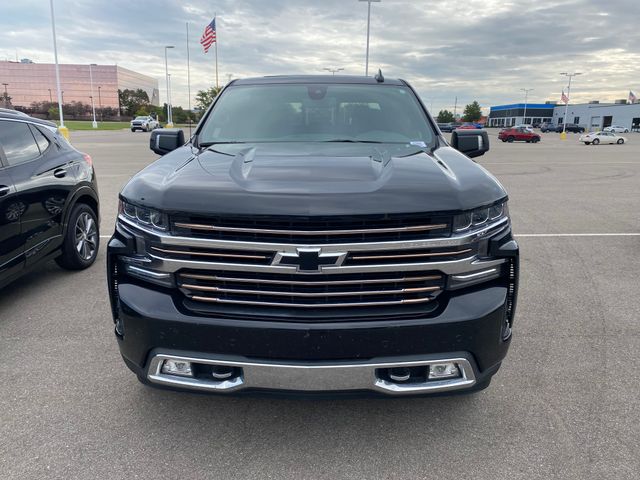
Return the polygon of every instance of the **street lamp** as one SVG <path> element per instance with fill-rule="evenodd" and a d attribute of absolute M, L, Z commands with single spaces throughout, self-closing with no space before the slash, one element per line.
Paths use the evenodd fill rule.
<path fill-rule="evenodd" d="M 52 32 L 54 52 L 55 65 L 56 83 L 58 95 L 59 111 L 60 125 L 59 129 L 62 134 L 68 139 L 68 129 L 64 126 L 63 109 L 63 100 L 60 82 L 59 66 L 58 62 L 57 45 L 56 37 L 55 22 L 54 5 L 53 0 L 50 0 L 51 19 L 52 25 Z"/>
<path fill-rule="evenodd" d="M 368 4 L 367 27 L 366 53 L 365 76 L 368 76 L 369 50 L 370 28 L 371 3 L 374 2 L 378 3 L 382 0 L 358 0 L 361 1 L 366 1 Z"/>
<path fill-rule="evenodd" d="M 91 100 L 93 119 L 92 126 L 95 130 L 98 127 L 96 119 L 95 110 L 94 98 L 93 93 L 93 83 L 92 70 L 92 66 L 98 66 L 95 64 L 90 64 L 89 67 L 90 76 Z"/>
<path fill-rule="evenodd" d="M 101 86 L 96 87 L 98 88 L 99 105 L 99 109 L 101 121 L 103 120 L 103 116 L 101 100 Z"/>
<path fill-rule="evenodd" d="M 335 75 L 335 73 L 344 70 L 344 68 L 332 68 L 326 67 L 322 70 L 325 70 L 331 72 L 334 77 Z"/>
<path fill-rule="evenodd" d="M 528 94 L 529 92 L 535 90 L 532 88 L 528 88 L 530 89 L 525 88 L 521 88 L 520 90 L 525 92 L 524 115 L 523 113 L 523 124 L 526 124 L 526 115 L 528 98 Z"/>
<path fill-rule="evenodd" d="M 172 117 L 171 97 L 170 88 L 170 83 L 168 69 L 168 58 L 167 53 L 168 49 L 172 49 L 176 47 L 173 46 L 165 46 L 165 69 L 167 89 L 167 128 L 173 128 Z"/>
<path fill-rule="evenodd" d="M 563 132 L 562 130 L 563 137 L 561 138 L 566 139 L 566 126 L 567 122 L 568 104 L 570 97 L 570 92 L 572 77 L 580 75 L 583 73 L 579 72 L 570 73 L 562 72 L 559 74 L 568 77 L 567 101 L 565 104 L 565 110 L 563 120 Z"/>

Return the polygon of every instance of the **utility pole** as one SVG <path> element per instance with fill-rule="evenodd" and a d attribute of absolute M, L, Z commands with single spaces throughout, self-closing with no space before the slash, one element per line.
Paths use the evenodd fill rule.
<path fill-rule="evenodd" d="M 92 126 L 95 130 L 98 127 L 96 119 L 95 108 L 94 98 L 93 83 L 92 70 L 92 66 L 98 66 L 95 64 L 90 64 L 89 67 L 90 78 L 91 100 L 93 119 Z"/>
<path fill-rule="evenodd" d="M 567 121 L 568 105 L 570 98 L 570 92 L 572 77 L 580 75 L 583 73 L 579 72 L 569 73 L 565 72 L 561 72 L 560 74 L 569 78 L 568 82 L 567 97 L 567 101 L 565 105 L 565 110 L 563 119 L 563 123 L 562 140 L 566 139 L 566 127 Z"/>
<path fill-rule="evenodd" d="M 172 128 L 173 126 L 172 119 L 170 87 L 168 68 L 168 60 L 167 53 L 168 49 L 173 49 L 175 46 L 165 46 L 165 68 L 167 91 L 167 127 Z"/>
<path fill-rule="evenodd" d="M 454 112 L 454 122 L 458 121 L 457 120 L 457 96 L 455 97 Z"/>
<path fill-rule="evenodd" d="M 530 89 L 525 88 L 521 88 L 520 90 L 525 92 L 524 115 L 523 113 L 523 124 L 526 124 L 526 115 L 528 98 L 528 94 L 529 92 L 535 90 L 532 88 L 528 88 Z"/>
<path fill-rule="evenodd" d="M 63 109 L 63 100 L 60 82 L 59 66 L 58 61 L 57 46 L 55 24 L 54 4 L 53 0 L 50 0 L 51 19 L 52 25 L 52 32 L 54 52 L 55 66 L 56 81 L 58 97 L 60 125 L 59 128 L 60 133 L 67 138 L 69 137 L 68 129 L 64 126 Z"/>
<path fill-rule="evenodd" d="M 358 0 L 361 1 L 365 1 L 368 3 L 367 22 L 367 28 L 366 51 L 365 72 L 365 76 L 368 76 L 369 54 L 370 32 L 370 27 L 371 7 L 371 3 L 374 2 L 378 3 L 382 0 Z"/>
<path fill-rule="evenodd" d="M 99 109 L 101 121 L 103 120 L 103 116 L 101 100 L 101 86 L 96 87 L 98 88 L 99 105 Z"/>
<path fill-rule="evenodd" d="M 49 91 L 50 103 L 54 103 L 52 101 L 52 93 L 50 88 L 47 90 Z"/>

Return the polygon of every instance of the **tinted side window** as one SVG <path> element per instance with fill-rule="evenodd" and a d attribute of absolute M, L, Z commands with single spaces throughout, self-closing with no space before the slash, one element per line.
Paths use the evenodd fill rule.
<path fill-rule="evenodd" d="M 0 121 L 0 144 L 4 150 L 7 161 L 10 166 L 28 161 L 38 157 L 41 154 L 39 148 L 30 130 L 28 124 L 20 122 L 6 121 Z"/>
<path fill-rule="evenodd" d="M 31 128 L 33 135 L 40 150 L 40 153 L 44 153 L 46 151 L 50 144 L 49 140 L 45 136 L 37 127 L 31 125 Z"/>

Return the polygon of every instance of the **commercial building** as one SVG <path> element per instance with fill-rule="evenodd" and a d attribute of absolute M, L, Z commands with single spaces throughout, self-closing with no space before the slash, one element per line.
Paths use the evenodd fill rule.
<path fill-rule="evenodd" d="M 536 104 L 530 103 L 519 103 L 514 104 L 495 106 L 490 107 L 490 112 L 487 125 L 491 127 L 509 127 L 520 124 L 530 124 L 546 122 L 551 122 L 554 114 L 555 103 Z"/>
<path fill-rule="evenodd" d="M 617 125 L 627 128 L 631 131 L 640 131 L 640 104 L 629 104 L 624 100 L 620 100 L 614 103 L 600 103 L 596 101 L 583 104 L 568 104 L 566 118 L 567 123 L 572 123 L 580 125 L 588 131 L 597 131 L 612 125 Z M 495 106 L 491 107 L 487 125 L 491 127 L 508 127 L 519 124 L 532 124 L 544 122 L 550 122 L 556 124 L 563 124 L 565 120 L 565 105 L 550 103 L 542 104 L 526 104 L 526 117 L 524 103 Z"/>
<path fill-rule="evenodd" d="M 624 100 L 617 103 L 598 103 L 594 102 L 583 104 L 568 105 L 566 119 L 567 123 L 574 123 L 584 127 L 587 131 L 598 131 L 609 126 L 614 125 L 621 126 L 627 128 L 631 131 L 640 131 L 640 104 L 627 104 Z M 553 116 L 553 122 L 557 124 L 564 124 L 565 105 L 560 105 L 555 108 Z"/>
<path fill-rule="evenodd" d="M 91 66 L 83 64 L 60 64 L 60 78 L 63 103 L 78 102 L 91 104 L 91 89 L 90 72 L 93 78 L 93 93 L 96 108 L 110 108 L 119 109 L 118 90 L 131 89 L 142 89 L 147 92 L 151 105 L 159 105 L 158 81 L 152 77 L 115 65 L 95 65 Z M 46 64 L 0 61 L 0 80 L 3 95 L 5 89 L 14 107 L 30 108 L 34 102 L 57 102 L 55 64 Z"/>

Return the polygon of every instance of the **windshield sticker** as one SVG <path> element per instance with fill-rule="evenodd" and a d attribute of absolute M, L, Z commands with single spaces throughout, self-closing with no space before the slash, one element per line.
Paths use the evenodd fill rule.
<path fill-rule="evenodd" d="M 416 146 L 422 148 L 426 148 L 427 146 L 425 142 L 421 141 L 412 141 L 411 140 L 410 145 Z"/>

